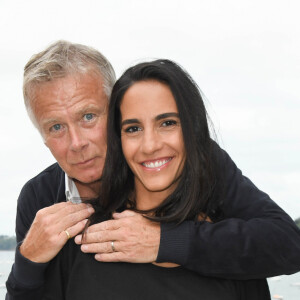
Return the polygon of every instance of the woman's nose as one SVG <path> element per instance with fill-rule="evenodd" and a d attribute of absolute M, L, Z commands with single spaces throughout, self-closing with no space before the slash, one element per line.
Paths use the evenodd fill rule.
<path fill-rule="evenodd" d="M 143 138 L 141 142 L 142 143 L 141 147 L 142 151 L 146 154 L 150 154 L 160 149 L 162 143 L 161 138 L 159 134 L 153 130 L 145 130 L 143 136 Z"/>

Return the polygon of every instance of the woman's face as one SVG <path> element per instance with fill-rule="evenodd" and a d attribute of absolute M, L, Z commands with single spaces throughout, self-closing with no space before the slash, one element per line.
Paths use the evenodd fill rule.
<path fill-rule="evenodd" d="M 157 81 L 144 81 L 133 84 L 126 92 L 121 102 L 120 108 L 121 114 L 121 137 L 122 147 L 125 158 L 135 177 L 135 183 L 136 189 L 145 190 L 152 192 L 158 192 L 165 191 L 168 195 L 173 191 L 177 184 L 177 180 L 181 175 L 185 160 L 185 150 L 182 132 L 177 106 L 171 91 L 168 86 Z"/>

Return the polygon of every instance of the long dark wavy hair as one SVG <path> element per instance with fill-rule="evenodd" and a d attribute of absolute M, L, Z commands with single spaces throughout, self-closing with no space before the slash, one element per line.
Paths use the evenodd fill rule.
<path fill-rule="evenodd" d="M 198 87 L 188 73 L 175 63 L 169 60 L 156 60 L 151 62 L 141 63 L 127 69 L 113 87 L 109 106 L 107 132 L 107 155 L 102 177 L 100 196 L 94 204 L 96 208 L 96 212 L 92 219 L 92 224 L 103 219 L 103 215 L 110 216 L 112 212 L 125 209 L 136 209 L 134 201 L 129 201 L 130 197 L 134 191 L 134 176 L 123 155 L 121 143 L 121 120 L 120 105 L 126 91 L 137 82 L 151 80 L 161 82 L 169 87 L 176 102 L 182 129 L 186 158 L 182 172 L 176 188 L 160 205 L 150 210 L 140 212 L 151 215 L 150 219 L 161 222 L 174 222 L 178 224 L 185 220 L 196 220 L 199 214 L 209 215 L 215 198 L 213 194 L 218 190 L 217 169 L 213 156 L 213 142 L 210 136 L 206 109 Z"/>

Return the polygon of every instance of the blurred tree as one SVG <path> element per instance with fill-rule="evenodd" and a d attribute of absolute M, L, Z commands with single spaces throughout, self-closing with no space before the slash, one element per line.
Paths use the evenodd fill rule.
<path fill-rule="evenodd" d="M 16 246 L 16 237 L 13 236 L 13 237 L 2 235 L 0 235 L 0 250 L 14 250 Z"/>

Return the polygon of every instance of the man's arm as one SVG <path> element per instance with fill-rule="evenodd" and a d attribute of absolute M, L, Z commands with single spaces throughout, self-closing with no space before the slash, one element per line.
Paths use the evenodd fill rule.
<path fill-rule="evenodd" d="M 15 261 L 6 284 L 8 293 L 6 299 L 11 300 L 24 299 L 40 299 L 44 281 L 44 276 L 48 263 L 59 251 L 67 241 L 67 237 L 64 231 L 67 229 L 71 236 L 78 234 L 82 230 L 85 225 L 85 220 L 93 211 L 84 204 L 76 205 L 64 202 L 54 204 L 57 200 L 58 186 L 52 182 L 53 186 L 49 185 L 49 175 L 48 180 L 39 182 L 31 181 L 25 185 L 21 192 L 18 200 L 16 230 L 18 246 L 16 250 Z"/>
<path fill-rule="evenodd" d="M 204 275 L 225 278 L 235 278 L 242 279 L 263 278 L 283 274 L 290 274 L 300 270 L 300 232 L 289 216 L 264 193 L 257 189 L 253 183 L 241 173 L 227 153 L 216 145 L 216 152 L 225 172 L 224 179 L 225 188 L 222 207 L 224 215 L 223 220 L 216 223 L 184 221 L 181 225 L 174 227 L 174 224 L 161 224 L 160 228 L 134 212 L 125 212 L 116 215 L 117 220 L 111 220 L 91 226 L 82 246 L 84 252 L 98 253 L 96 259 L 102 261 L 156 262 L 173 262 Z M 111 241 L 114 241 L 116 252 L 112 252 Z M 80 236 L 74 240 L 78 243 L 82 242 Z"/>
<path fill-rule="evenodd" d="M 206 222 L 185 222 L 174 229 L 166 224 L 162 224 L 161 243 L 157 261 L 171 260 L 203 275 L 225 278 L 242 279 L 264 278 L 278 275 L 294 273 L 300 271 L 300 232 L 288 215 L 284 212 L 265 194 L 259 191 L 247 178 L 243 177 L 239 183 L 240 186 L 236 194 L 232 192 L 232 202 L 224 203 L 225 219 L 214 224 Z M 245 197 L 238 198 L 241 193 L 241 188 Z"/>
<path fill-rule="evenodd" d="M 224 182 L 225 186 L 224 201 L 222 208 L 224 215 L 223 220 L 213 224 L 208 222 L 186 222 L 173 230 L 169 225 L 163 224 L 162 229 L 160 249 L 158 256 L 158 261 L 169 259 L 187 268 L 208 276 L 242 279 L 262 278 L 284 274 L 290 274 L 300 271 L 300 231 L 290 217 L 275 203 L 270 199 L 268 195 L 258 190 L 248 178 L 244 177 L 226 152 L 221 149 L 216 145 L 221 166 L 225 168 Z"/>

